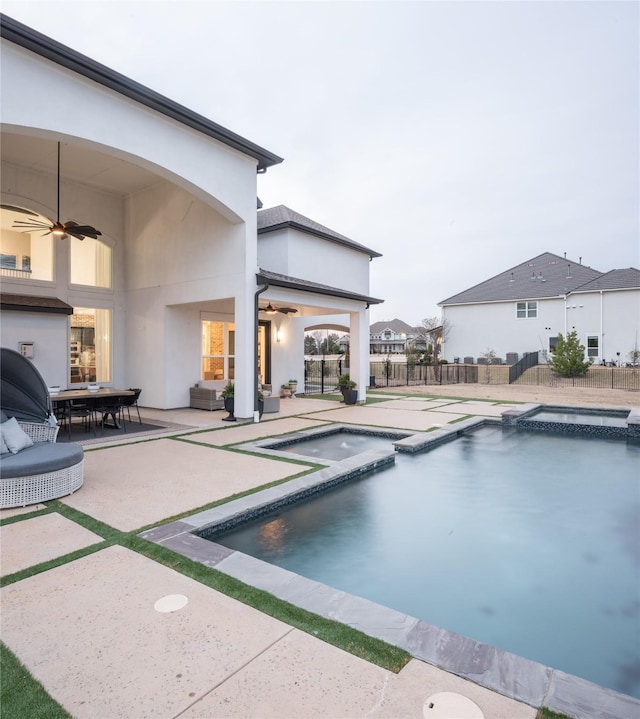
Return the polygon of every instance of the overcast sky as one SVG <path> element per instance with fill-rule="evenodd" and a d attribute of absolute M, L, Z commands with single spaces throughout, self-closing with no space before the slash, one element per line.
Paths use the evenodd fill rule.
<path fill-rule="evenodd" d="M 1 0 L 2 12 L 143 83 L 286 159 L 258 179 L 258 193 L 266 208 L 281 203 L 383 254 L 371 264 L 371 294 L 386 301 L 371 308 L 371 321 L 399 318 L 411 324 L 440 313 L 437 302 L 545 251 L 563 255 L 601 271 L 640 265 L 639 147 L 640 105 L 639 2 L 597 2 L 469 2 L 441 1 L 288 2 L 113 0 L 55 1 Z"/>

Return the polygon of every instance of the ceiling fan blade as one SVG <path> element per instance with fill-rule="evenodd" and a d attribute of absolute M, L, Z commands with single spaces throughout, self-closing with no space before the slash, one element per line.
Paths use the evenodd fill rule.
<path fill-rule="evenodd" d="M 288 307 L 281 307 L 283 308 L 278 308 L 277 311 L 286 315 L 291 314 L 297 313 L 298 311 L 297 309 Z"/>
<path fill-rule="evenodd" d="M 24 214 L 32 216 L 37 217 L 37 213 L 14 205 L 2 203 L 0 206 L 1 209 L 12 211 L 18 213 Z"/>
<path fill-rule="evenodd" d="M 102 233 L 91 226 L 85 225 L 80 225 L 74 221 L 71 220 L 64 223 L 63 227 L 66 232 L 76 237 L 79 235 L 87 236 L 95 239 L 102 234 Z M 83 237 L 78 238 L 83 240 Z"/>
<path fill-rule="evenodd" d="M 51 224 L 38 220 L 17 220 L 12 224 L 12 228 L 19 229 L 51 229 Z"/>

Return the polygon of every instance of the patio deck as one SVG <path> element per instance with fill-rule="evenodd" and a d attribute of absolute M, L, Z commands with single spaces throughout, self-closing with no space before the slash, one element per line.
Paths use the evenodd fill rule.
<path fill-rule="evenodd" d="M 298 718 L 331 717 L 422 717 L 426 699 L 439 691 L 461 694 L 475 702 L 488 719 L 534 719 L 536 710 L 413 658 L 397 675 L 345 652 L 200 583 L 119 543 L 120 532 L 135 532 L 227 497 L 299 474 L 304 466 L 240 453 L 225 446 L 335 421 L 413 429 L 423 429 L 468 414 L 495 416 L 498 404 L 470 403 L 459 409 L 454 400 L 405 408 L 412 400 L 396 400 L 364 407 L 347 407 L 331 401 L 300 398 L 281 402 L 281 412 L 258 424 L 230 425 L 220 422 L 225 413 L 183 409 L 167 413 L 142 409 L 144 418 L 191 427 L 146 439 L 122 437 L 87 447 L 84 488 L 57 504 L 77 511 L 74 520 L 40 506 L 0 512 L 0 520 L 17 519 L 0 527 L 2 577 L 57 559 L 32 575 L 7 583 L 1 594 L 3 619 L 2 640 L 53 697 L 74 717 L 185 717 Z M 184 608 L 166 613 L 155 609 L 158 600 L 178 595 L 187 598 Z M 82 525 L 86 518 L 104 523 L 94 532 Z"/>

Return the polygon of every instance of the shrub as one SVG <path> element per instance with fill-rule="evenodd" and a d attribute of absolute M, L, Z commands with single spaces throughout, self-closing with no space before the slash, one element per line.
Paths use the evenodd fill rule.
<path fill-rule="evenodd" d="M 590 359 L 585 359 L 585 347 L 578 341 L 577 331 L 572 331 L 564 338 L 561 332 L 558 336 L 557 344 L 550 360 L 549 365 L 554 372 L 561 376 L 568 377 L 585 376 L 593 361 Z"/>

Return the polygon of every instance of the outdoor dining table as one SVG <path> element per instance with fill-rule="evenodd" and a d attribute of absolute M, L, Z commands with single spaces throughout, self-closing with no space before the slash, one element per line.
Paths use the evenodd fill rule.
<path fill-rule="evenodd" d="M 61 390 L 58 394 L 51 394 L 50 397 L 54 411 L 59 408 L 64 407 L 66 403 L 79 400 L 95 405 L 105 398 L 121 398 L 133 396 L 135 392 L 131 390 L 122 390 L 111 388 L 101 388 L 96 391 L 90 391 L 86 389 Z M 110 413 L 113 420 L 113 427 L 120 428 L 116 415 L 118 410 L 114 407 L 113 413 Z"/>

